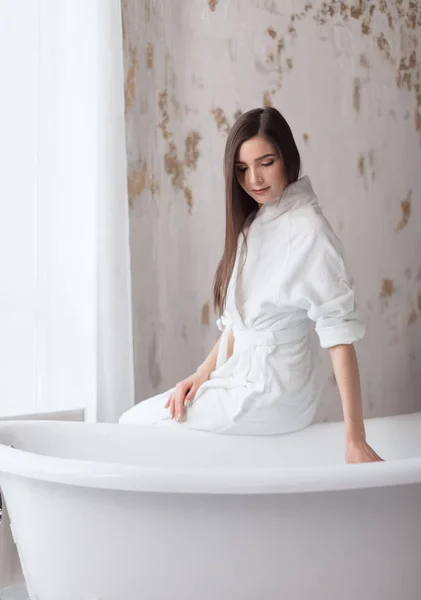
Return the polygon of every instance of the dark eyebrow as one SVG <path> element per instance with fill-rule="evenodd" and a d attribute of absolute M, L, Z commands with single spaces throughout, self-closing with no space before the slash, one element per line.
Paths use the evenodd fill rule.
<path fill-rule="evenodd" d="M 262 160 L 266 158 L 272 157 L 276 157 L 277 155 L 273 153 L 270 153 L 263 155 L 254 160 L 257 162 Z M 236 161 L 236 164 L 246 164 L 240 161 Z"/>

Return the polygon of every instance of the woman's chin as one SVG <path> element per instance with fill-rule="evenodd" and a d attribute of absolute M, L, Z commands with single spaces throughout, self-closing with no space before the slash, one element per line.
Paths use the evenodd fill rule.
<path fill-rule="evenodd" d="M 268 194 L 262 195 L 258 195 L 254 196 L 255 201 L 260 204 L 262 205 L 269 204 L 273 202 L 277 199 L 273 194 L 269 193 Z"/>

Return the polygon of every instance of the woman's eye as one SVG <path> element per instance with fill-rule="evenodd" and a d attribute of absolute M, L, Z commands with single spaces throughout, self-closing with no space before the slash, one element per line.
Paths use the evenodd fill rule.
<path fill-rule="evenodd" d="M 262 166 L 270 166 L 274 164 L 274 163 L 273 159 L 272 161 L 266 163 L 262 163 Z"/>
<path fill-rule="evenodd" d="M 246 169 L 246 167 L 237 167 L 236 169 L 238 173 L 242 173 L 241 174 L 245 173 Z"/>

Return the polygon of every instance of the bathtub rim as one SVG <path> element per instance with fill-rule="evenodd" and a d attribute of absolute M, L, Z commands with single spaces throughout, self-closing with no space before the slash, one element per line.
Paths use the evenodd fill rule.
<path fill-rule="evenodd" d="M 5 477 L 18 477 L 63 485 L 115 491 L 190 494 L 241 495 L 252 495 L 341 491 L 416 484 L 421 482 L 421 456 L 373 463 L 331 466 L 273 467 L 217 467 L 212 469 L 195 467 L 173 468 L 153 467 L 48 456 L 26 451 L 0 444 L 0 487 Z M 2 421 L 8 425 L 22 425 L 22 421 Z"/>

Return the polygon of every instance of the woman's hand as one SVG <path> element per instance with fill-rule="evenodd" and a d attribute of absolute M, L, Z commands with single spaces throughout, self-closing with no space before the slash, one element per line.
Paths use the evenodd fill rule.
<path fill-rule="evenodd" d="M 364 438 L 360 438 L 362 439 L 348 441 L 346 447 L 346 463 L 351 464 L 371 462 L 383 461 L 383 459 L 377 455 L 377 453 L 369 446 Z"/>
<path fill-rule="evenodd" d="M 169 408 L 171 420 L 175 417 L 180 423 L 184 415 L 185 410 L 191 403 L 193 401 L 197 391 L 202 384 L 209 379 L 210 372 L 205 368 L 198 367 L 200 368 L 192 375 L 176 384 L 175 392 L 170 396 L 164 408 Z"/>

